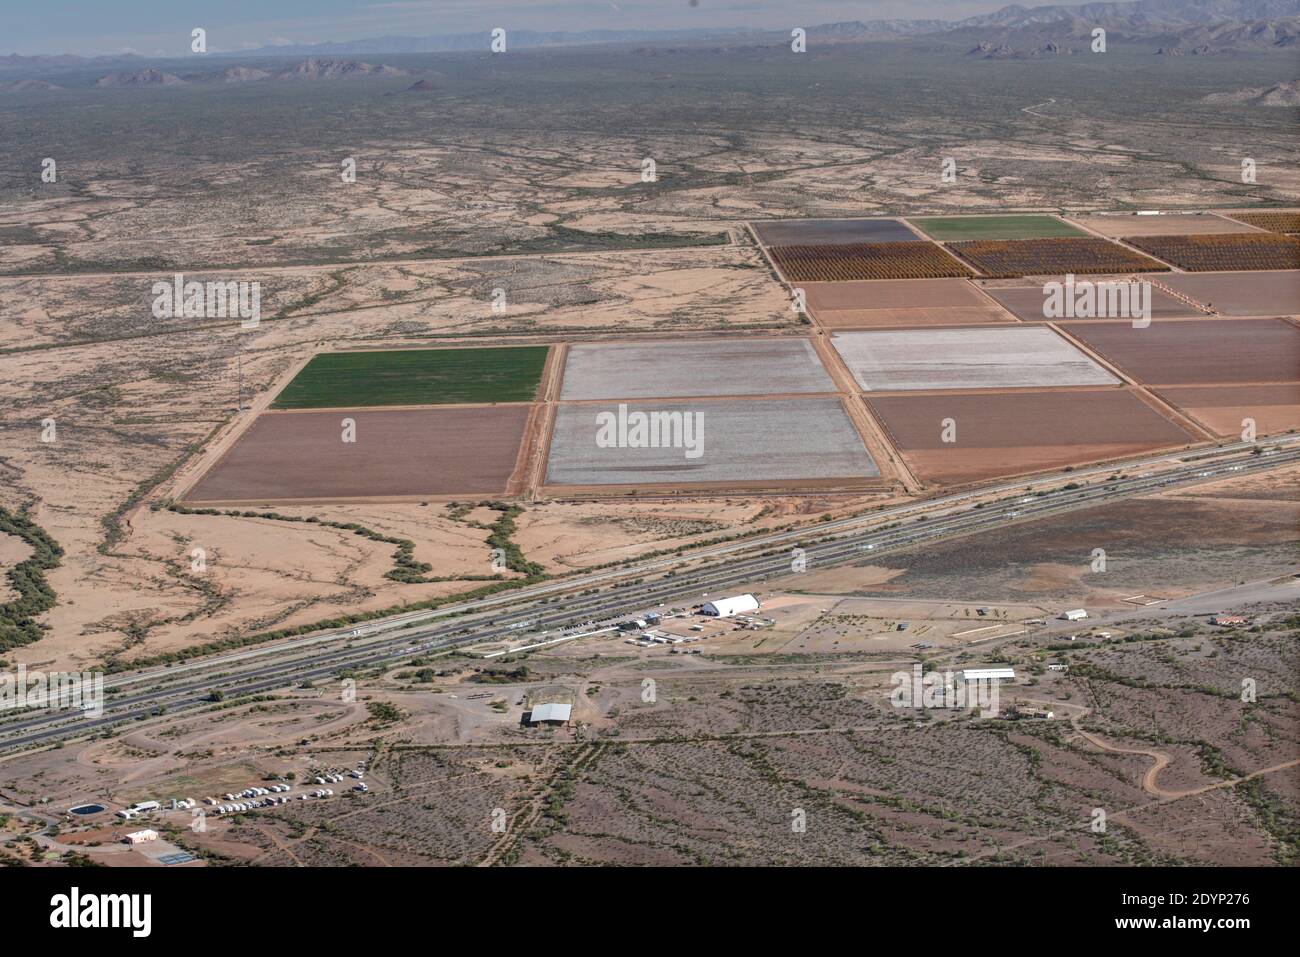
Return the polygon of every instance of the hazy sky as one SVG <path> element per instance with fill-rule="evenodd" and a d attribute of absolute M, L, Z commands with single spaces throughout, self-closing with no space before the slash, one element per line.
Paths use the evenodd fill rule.
<path fill-rule="evenodd" d="M 494 27 L 535 30 L 638 29 L 746 26 L 780 28 L 838 21 L 901 17 L 953 19 L 999 8 L 1008 0 L 684 0 L 384 0 L 23 0 L 0 0 L 0 54 L 71 53 L 86 55 L 129 52 L 152 56 L 188 54 L 190 30 L 205 27 L 210 52 L 232 51 L 287 42 L 305 43 L 389 35 L 420 36 L 488 30 Z"/>

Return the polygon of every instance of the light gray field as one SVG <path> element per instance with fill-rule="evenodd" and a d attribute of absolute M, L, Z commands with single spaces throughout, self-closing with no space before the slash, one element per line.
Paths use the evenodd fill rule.
<path fill-rule="evenodd" d="M 865 391 L 907 391 L 911 390 L 1030 387 L 1115 384 L 1118 380 L 1056 333 L 1046 327 L 1014 326 L 958 329 L 923 329 L 837 333 L 831 340 L 859 384 Z"/>
<path fill-rule="evenodd" d="M 823 392 L 837 391 L 808 340 L 801 339 L 748 339 L 736 341 L 722 340 L 577 344 L 568 349 L 561 395 L 561 400 L 748 395 Z"/>
<path fill-rule="evenodd" d="M 618 405 L 559 405 L 550 451 L 546 483 L 554 485 L 593 485 L 777 481 L 876 477 L 879 472 L 837 398 L 627 403 L 629 413 L 642 412 L 693 413 L 702 454 L 688 459 L 685 448 L 600 447 L 597 442 L 600 412 L 618 413 Z"/>

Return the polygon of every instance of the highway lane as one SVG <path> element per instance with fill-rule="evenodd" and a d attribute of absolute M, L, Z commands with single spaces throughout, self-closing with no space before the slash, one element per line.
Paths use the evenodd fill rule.
<path fill-rule="evenodd" d="M 521 609 L 478 628 L 467 622 L 391 637 L 371 646 L 333 655 L 327 663 L 319 664 L 319 653 L 305 660 L 282 661 L 239 674 L 215 674 L 185 686 L 159 688 L 111 700 L 104 718 L 70 721 L 70 714 L 51 712 L 0 728 L 9 738 L 0 743 L 0 750 L 9 750 L 48 740 L 83 735 L 104 727 L 146 716 L 161 705 L 171 710 L 207 704 L 210 693 L 218 688 L 231 694 L 247 695 L 278 688 L 293 682 L 332 676 L 345 669 L 363 669 L 406 657 L 519 634 L 518 622 L 527 621 L 531 631 L 584 617 L 633 612 L 699 592 L 790 573 L 790 554 L 768 552 L 747 560 L 695 569 L 675 577 L 623 586 L 567 604 L 556 614 L 540 614 L 537 609 Z M 1087 507 L 1111 498 L 1138 494 L 1171 484 L 1188 484 L 1288 464 L 1300 457 L 1300 451 L 1268 457 L 1258 456 L 1227 463 L 1194 463 L 1178 470 L 1142 478 L 1136 477 L 1015 501 L 992 504 L 952 516 L 810 544 L 805 549 L 811 567 L 845 563 L 871 552 L 913 546 L 927 540 L 975 533 L 987 527 Z M 801 530 L 803 537 L 825 537 L 826 526 Z M 13 735 L 29 728 L 39 729 L 29 734 Z"/>
<path fill-rule="evenodd" d="M 498 606 L 520 604 L 617 580 L 664 571 L 680 565 L 781 544 L 796 544 L 812 534 L 823 535 L 879 524 L 890 519 L 957 508 L 973 499 L 1005 493 L 1019 493 L 1065 481 L 1082 481 L 1094 476 L 1150 468 L 1198 456 L 1221 456 L 1250 451 L 1255 446 L 1248 443 L 1235 443 L 1199 452 L 1166 453 L 1117 465 L 1102 466 L 1019 480 L 941 496 L 823 523 L 812 529 L 807 527 L 776 532 L 694 550 L 688 555 L 674 555 L 644 560 L 612 569 L 576 575 L 436 609 L 404 613 L 322 633 L 252 647 L 161 668 L 106 677 L 107 688 L 141 683 L 188 671 L 206 671 L 260 656 L 281 656 L 290 650 L 366 637 L 442 618 L 486 614 Z M 1300 436 L 1284 436 L 1269 444 L 1283 446 L 1300 443 Z"/>
<path fill-rule="evenodd" d="M 855 538 L 840 538 L 824 543 L 823 526 L 802 530 L 806 550 L 813 562 L 855 557 L 854 548 L 882 548 L 996 523 L 1005 517 L 1030 517 L 1062 507 L 1062 495 L 1070 505 L 1116 495 L 1122 487 L 1129 495 L 1173 481 L 1164 474 L 1147 479 L 1133 479 L 1121 484 L 1109 483 L 1016 502 L 991 503 L 974 516 L 967 513 L 930 520 L 923 528 L 919 521 L 911 525 L 874 528 Z M 494 618 L 492 624 L 530 625 L 530 632 L 543 625 L 553 625 L 581 615 L 600 612 L 607 606 L 618 606 L 623 598 L 641 597 L 644 602 L 665 595 L 675 595 L 714 583 L 727 583 L 787 570 L 788 553 L 775 560 L 770 549 L 755 557 L 726 564 L 729 577 L 723 581 L 706 569 L 680 574 L 670 585 L 677 586 L 645 593 L 652 585 L 637 583 L 608 590 L 598 595 L 571 600 L 560 615 L 547 614 L 549 607 L 522 609 Z M 473 623 L 462 621 L 434 632 L 404 633 L 367 647 L 403 645 L 417 638 L 439 637 L 467 631 Z M 186 669 L 177 668 L 148 673 L 157 681 L 173 680 Z M 222 675 L 221 669 L 236 664 L 231 658 L 209 659 L 209 670 Z M 334 658 L 340 664 L 360 657 L 361 652 Z M 138 695 L 116 701 L 137 703 L 146 696 Z M 694 580 L 689 576 L 707 572 L 712 576 L 705 580 Z M 345 630 L 341 635 L 345 641 L 350 635 Z M 509 629 L 497 633 L 507 637 Z"/>

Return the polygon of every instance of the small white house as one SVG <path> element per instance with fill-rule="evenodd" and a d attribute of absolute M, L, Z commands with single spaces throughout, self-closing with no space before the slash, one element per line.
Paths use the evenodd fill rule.
<path fill-rule="evenodd" d="M 1063 612 L 1058 618 L 1068 621 L 1076 621 L 1084 619 L 1088 617 L 1086 610 L 1082 609 L 1076 609 Z"/>
<path fill-rule="evenodd" d="M 158 839 L 158 833 L 152 829 L 145 829 L 127 834 L 125 838 L 126 843 L 135 845 L 150 842 Z"/>
<path fill-rule="evenodd" d="M 737 596 L 714 600 L 703 605 L 700 609 L 700 614 L 723 618 L 759 610 L 760 604 L 756 597 L 750 593 Z"/>

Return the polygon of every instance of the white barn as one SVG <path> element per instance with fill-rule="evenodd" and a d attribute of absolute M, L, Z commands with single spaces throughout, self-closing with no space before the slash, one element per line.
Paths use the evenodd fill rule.
<path fill-rule="evenodd" d="M 745 594 L 737 596 L 720 599 L 706 603 L 700 609 L 700 614 L 723 618 L 759 610 L 760 604 L 756 597 L 751 594 Z"/>

